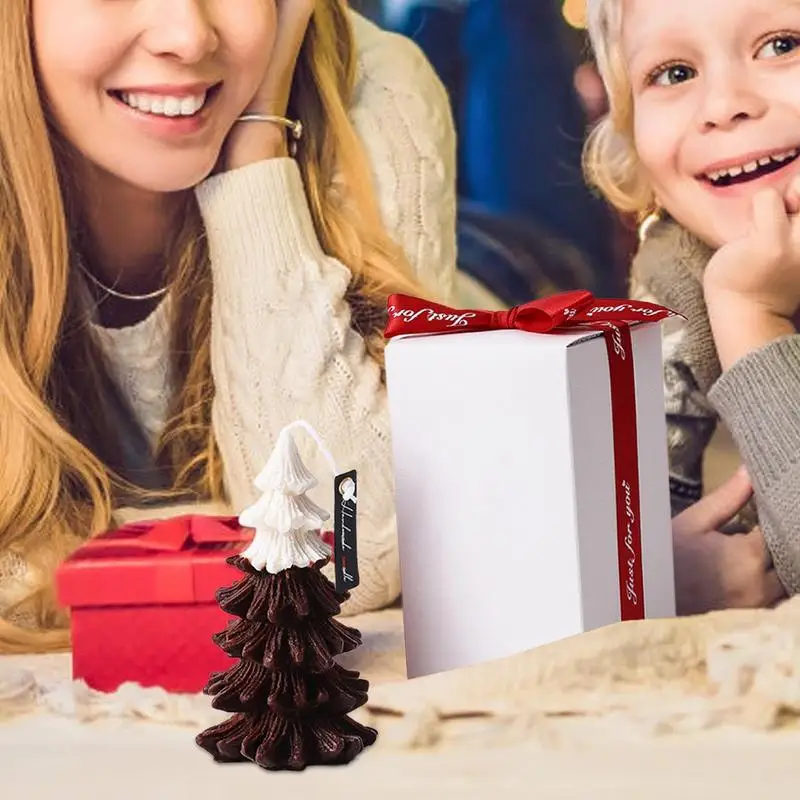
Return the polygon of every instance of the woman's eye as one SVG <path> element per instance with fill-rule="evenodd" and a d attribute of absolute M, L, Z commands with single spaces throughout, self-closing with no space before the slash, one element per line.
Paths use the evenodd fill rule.
<path fill-rule="evenodd" d="M 652 74 L 649 82 L 653 85 L 664 86 L 679 84 L 695 77 L 696 73 L 691 67 L 681 64 L 677 64 L 658 69 Z"/>
<path fill-rule="evenodd" d="M 781 35 L 772 38 L 760 48 L 756 56 L 758 58 L 773 58 L 783 56 L 792 52 L 800 46 L 800 38 L 789 35 Z"/>

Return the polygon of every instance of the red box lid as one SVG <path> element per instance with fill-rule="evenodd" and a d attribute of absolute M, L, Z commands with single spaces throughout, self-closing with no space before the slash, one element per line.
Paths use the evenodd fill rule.
<path fill-rule="evenodd" d="M 103 534 L 86 542 L 59 567 L 55 576 L 59 603 L 68 607 L 169 604 L 185 604 L 213 602 L 217 589 L 231 584 L 239 577 L 237 570 L 224 562 L 227 557 L 241 551 L 251 538 L 253 531 L 240 527 L 237 517 L 186 516 L 129 525 Z"/>

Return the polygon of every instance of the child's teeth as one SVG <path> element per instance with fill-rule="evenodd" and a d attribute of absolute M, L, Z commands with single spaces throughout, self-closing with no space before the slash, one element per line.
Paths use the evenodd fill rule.
<path fill-rule="evenodd" d="M 773 163 L 781 164 L 786 161 L 797 157 L 800 152 L 797 148 L 787 151 L 760 158 L 739 166 L 737 166 L 714 172 L 710 172 L 706 174 L 707 179 L 713 182 L 717 182 L 725 178 L 735 178 L 743 174 L 751 174 L 756 172 L 760 168 L 768 166 Z"/>

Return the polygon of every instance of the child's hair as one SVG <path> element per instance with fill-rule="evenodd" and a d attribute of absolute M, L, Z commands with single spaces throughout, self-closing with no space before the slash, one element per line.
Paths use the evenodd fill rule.
<path fill-rule="evenodd" d="M 0 621 L 0 653 L 58 650 L 69 646 L 67 615 L 55 603 L 51 576 L 57 564 L 86 537 L 110 525 L 115 489 L 122 485 L 114 470 L 114 431 L 103 425 L 103 394 L 110 382 L 77 301 L 73 260 L 74 235 L 80 227 L 80 200 L 71 180 L 70 153 L 47 114 L 36 81 L 29 0 L 4 0 L 0 35 L 3 66 L 0 77 L 0 555 L 15 553 L 31 565 L 36 580 L 17 609 L 33 615 L 36 627 L 24 628 Z M 355 77 L 355 53 L 346 0 L 318 1 L 297 66 L 289 112 L 303 121 L 306 133 L 297 155 L 316 229 L 324 250 L 349 267 L 360 296 L 383 307 L 388 292 L 423 293 L 403 256 L 383 227 L 367 158 L 348 116 Z M 170 248 L 175 396 L 158 451 L 160 463 L 171 466 L 173 493 L 214 500 L 225 500 L 220 459 L 211 426 L 211 403 L 214 392 L 210 364 L 212 280 L 198 207 L 190 194 L 183 223 Z M 366 339 L 369 353 L 381 364 L 384 338 L 378 333 Z"/>
<path fill-rule="evenodd" d="M 587 27 L 598 70 L 608 93 L 609 110 L 589 134 L 584 153 L 584 168 L 587 181 L 598 188 L 613 205 L 623 212 L 634 212 L 643 217 L 652 211 L 654 202 L 652 191 L 640 168 L 633 140 L 633 106 L 630 80 L 622 52 L 622 0 L 587 0 Z"/>

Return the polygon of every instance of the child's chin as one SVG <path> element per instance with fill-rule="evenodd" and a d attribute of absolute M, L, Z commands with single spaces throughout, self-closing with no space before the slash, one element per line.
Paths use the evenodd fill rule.
<path fill-rule="evenodd" d="M 744 231 L 747 229 L 744 224 L 737 226 L 732 225 L 727 220 L 717 225 L 704 232 L 697 235 L 700 240 L 713 249 L 718 249 L 735 240 L 742 237 Z"/>
<path fill-rule="evenodd" d="M 697 215 L 691 216 L 687 219 L 684 225 L 694 236 L 712 249 L 718 249 L 729 243 L 744 236 L 751 229 L 752 217 L 751 210 L 744 202 L 741 208 L 728 207 L 721 213 L 713 213 L 703 218 Z"/>

